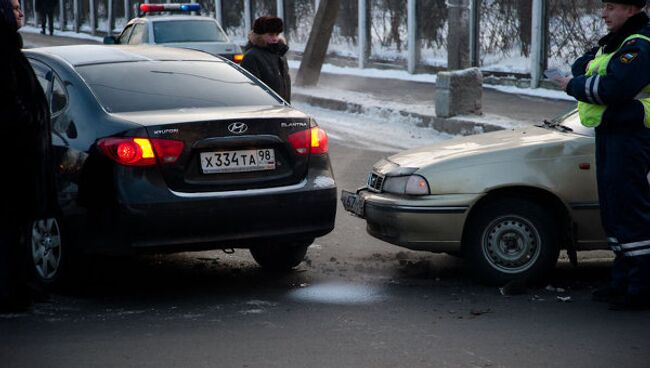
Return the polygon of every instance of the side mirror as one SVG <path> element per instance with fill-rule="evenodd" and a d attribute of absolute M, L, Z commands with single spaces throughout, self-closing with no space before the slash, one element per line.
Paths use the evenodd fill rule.
<path fill-rule="evenodd" d="M 116 37 L 112 36 L 105 36 L 103 40 L 103 44 L 110 45 L 118 44 L 119 43 Z"/>

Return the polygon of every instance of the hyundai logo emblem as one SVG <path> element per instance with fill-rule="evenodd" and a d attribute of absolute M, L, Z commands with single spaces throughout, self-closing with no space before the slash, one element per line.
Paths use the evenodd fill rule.
<path fill-rule="evenodd" d="M 231 133 L 236 134 L 241 134 L 245 133 L 248 129 L 248 125 L 244 123 L 240 122 L 235 122 L 228 125 L 228 129 Z"/>

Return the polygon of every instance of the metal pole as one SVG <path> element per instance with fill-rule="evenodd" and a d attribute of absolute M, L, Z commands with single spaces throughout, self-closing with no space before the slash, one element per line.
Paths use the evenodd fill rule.
<path fill-rule="evenodd" d="M 130 18 L 130 1 L 128 0 L 124 0 L 124 16 L 126 22 L 127 20 L 127 23 Z"/>
<path fill-rule="evenodd" d="M 284 21 L 285 17 L 285 13 L 284 0 L 277 0 L 277 16 L 283 19 Z"/>
<path fill-rule="evenodd" d="M 74 24 L 73 28 L 74 32 L 79 33 L 80 28 L 79 13 L 79 4 L 78 0 L 73 0 L 73 10 Z"/>
<path fill-rule="evenodd" d="M 479 39 L 480 33 L 480 8 L 481 4 L 480 0 L 471 0 L 470 15 L 470 65 L 474 67 L 479 67 L 480 61 L 480 43 Z"/>
<path fill-rule="evenodd" d="M 89 11 L 90 21 L 91 35 L 95 36 L 96 32 L 96 27 L 95 6 L 95 0 L 89 0 Z"/>
<path fill-rule="evenodd" d="M 408 72 L 413 75 L 419 62 L 419 58 L 420 50 L 418 39 L 417 7 L 417 0 L 408 0 L 408 8 L 407 12 L 408 20 Z"/>
<path fill-rule="evenodd" d="M 36 9 L 36 0 L 32 0 L 32 12 L 33 20 L 32 18 L 33 24 L 36 28 L 37 27 L 39 26 L 38 21 Z M 25 23 L 27 23 L 26 21 Z"/>
<path fill-rule="evenodd" d="M 543 77 L 543 70 L 546 63 L 545 56 L 545 29 L 544 25 L 545 15 L 545 0 L 533 0 L 532 9 L 531 61 L 531 88 L 538 88 Z"/>
<path fill-rule="evenodd" d="M 367 61 L 366 53 L 368 42 L 366 31 L 367 25 L 367 0 L 358 0 L 358 48 L 359 52 L 358 61 L 358 66 L 362 69 L 367 67 Z"/>
<path fill-rule="evenodd" d="M 66 30 L 65 29 L 65 22 L 66 18 L 65 9 L 65 0 L 60 0 L 59 3 L 59 29 L 62 31 Z"/>
<path fill-rule="evenodd" d="M 222 4 L 222 0 L 215 0 L 215 18 L 220 25 L 224 28 L 223 19 Z"/>
<path fill-rule="evenodd" d="M 244 3 L 244 18 L 245 33 L 249 32 L 252 28 L 252 7 L 251 0 L 245 0 Z"/>
<path fill-rule="evenodd" d="M 107 0 L 107 8 L 108 6 L 107 12 L 107 16 L 108 20 L 107 25 L 107 36 L 111 36 L 114 26 L 114 19 L 113 4 L 113 0 Z"/>

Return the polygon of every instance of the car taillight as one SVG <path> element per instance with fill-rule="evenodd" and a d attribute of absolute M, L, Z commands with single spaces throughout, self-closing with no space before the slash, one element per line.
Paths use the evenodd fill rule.
<path fill-rule="evenodd" d="M 323 130 L 317 127 L 297 132 L 289 135 L 288 140 L 292 146 L 299 155 L 305 155 L 310 153 L 315 154 L 322 154 L 328 152 L 328 137 L 324 130 Z"/>
<path fill-rule="evenodd" d="M 156 164 L 156 157 L 162 163 L 173 163 L 178 159 L 184 148 L 184 143 L 180 141 L 160 139 L 138 138 L 129 137 L 127 138 L 106 138 L 102 139 L 98 142 L 98 146 L 104 154 L 118 163 L 127 166 L 150 166 Z"/>
<path fill-rule="evenodd" d="M 244 55 L 242 54 L 235 54 L 233 57 L 233 61 L 238 64 L 244 59 Z"/>

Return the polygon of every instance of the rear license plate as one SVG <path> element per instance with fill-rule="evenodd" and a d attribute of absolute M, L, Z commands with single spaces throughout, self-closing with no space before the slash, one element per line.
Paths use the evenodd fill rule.
<path fill-rule="evenodd" d="M 342 190 L 341 196 L 341 200 L 345 210 L 348 211 L 357 216 L 363 218 L 365 213 L 365 201 L 363 197 L 357 194 Z"/>
<path fill-rule="evenodd" d="M 274 149 L 256 149 L 254 150 L 220 151 L 218 152 L 204 152 L 200 154 L 201 167 L 203 174 L 223 173 L 246 172 L 269 170 L 274 170 L 276 166 Z"/>

